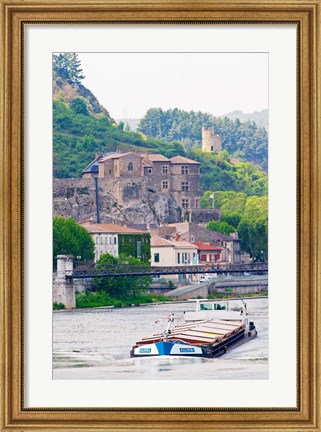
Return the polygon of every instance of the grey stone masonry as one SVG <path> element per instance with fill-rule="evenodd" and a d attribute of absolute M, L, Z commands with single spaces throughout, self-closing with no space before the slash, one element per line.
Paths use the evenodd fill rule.
<path fill-rule="evenodd" d="M 66 309 L 71 309 L 76 307 L 75 290 L 72 279 L 67 277 L 68 272 L 73 270 L 73 261 L 72 257 L 64 255 L 57 255 L 57 272 L 54 278 L 53 283 L 53 303 L 59 303 L 64 305 Z"/>

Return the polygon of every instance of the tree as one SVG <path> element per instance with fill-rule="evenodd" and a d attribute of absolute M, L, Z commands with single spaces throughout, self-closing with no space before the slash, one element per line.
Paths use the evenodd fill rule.
<path fill-rule="evenodd" d="M 242 161 L 246 160 L 259 166 L 264 169 L 267 168 L 268 156 L 268 135 L 266 129 L 259 127 L 252 121 L 241 122 L 238 118 L 235 119 L 215 117 L 211 114 L 191 111 L 187 112 L 176 108 L 164 111 L 160 108 L 150 108 L 138 125 L 138 130 L 145 134 L 146 136 L 164 140 L 168 143 L 177 141 L 184 145 L 184 149 L 197 149 L 201 148 L 202 134 L 202 126 L 213 127 L 216 133 L 222 136 L 222 148 L 228 152 L 220 155 L 220 159 L 228 161 L 231 154 L 232 155 Z"/>
<path fill-rule="evenodd" d="M 57 255 L 71 255 L 75 257 L 80 256 L 82 260 L 89 260 L 94 258 L 94 243 L 91 236 L 86 229 L 76 223 L 72 218 L 54 217 L 53 220 L 53 252 L 54 266 L 55 264 Z"/>
<path fill-rule="evenodd" d="M 238 227 L 239 236 L 242 240 L 242 248 L 248 252 L 254 257 L 259 260 L 262 260 L 262 251 L 264 257 L 267 258 L 268 254 L 268 197 L 253 197 L 248 198 L 246 204 L 244 213 Z"/>
<path fill-rule="evenodd" d="M 130 296 L 135 298 L 139 292 L 143 292 L 147 290 L 152 281 L 150 276 L 118 276 L 120 277 L 95 278 L 93 284 L 96 291 L 107 291 L 112 297 L 121 298 L 123 299 Z M 137 266 L 145 266 L 150 264 L 137 259 L 138 258 L 129 257 L 121 253 L 118 258 L 108 254 L 102 254 L 95 268 L 102 269 L 108 265 L 127 264 Z"/>
<path fill-rule="evenodd" d="M 87 106 L 84 100 L 80 98 L 75 98 L 71 101 L 70 106 L 72 110 L 75 114 L 82 114 L 88 116 L 89 114 L 87 107 Z"/>
<path fill-rule="evenodd" d="M 53 54 L 53 68 L 55 73 L 62 78 L 67 80 L 71 84 L 80 84 L 81 80 L 85 78 L 81 67 L 81 63 L 76 53 L 67 53 L 63 54 L 62 53 L 58 54 Z"/>
<path fill-rule="evenodd" d="M 222 222 L 216 221 L 212 220 L 214 221 L 210 221 L 207 225 L 206 228 L 213 231 L 221 233 L 228 236 L 233 232 L 235 232 L 235 228 L 227 223 L 226 222 Z"/>

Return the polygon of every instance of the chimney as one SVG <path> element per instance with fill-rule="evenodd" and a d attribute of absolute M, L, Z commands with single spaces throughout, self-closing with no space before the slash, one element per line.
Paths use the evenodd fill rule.
<path fill-rule="evenodd" d="M 230 233 L 230 237 L 235 238 L 233 239 L 238 239 L 238 232 L 233 232 L 235 233 Z"/>
<path fill-rule="evenodd" d="M 99 152 L 98 151 L 95 155 L 95 158 L 98 159 L 102 157 L 103 153 Z"/>
<path fill-rule="evenodd" d="M 175 241 L 179 241 L 180 236 L 179 233 L 176 232 L 175 237 Z"/>

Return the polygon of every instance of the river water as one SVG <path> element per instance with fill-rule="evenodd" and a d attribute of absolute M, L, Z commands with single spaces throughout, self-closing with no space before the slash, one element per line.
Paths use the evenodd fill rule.
<path fill-rule="evenodd" d="M 118 309 L 101 309 L 62 311 L 53 312 L 53 379 L 89 379 L 93 380 L 124 379 L 246 379 L 268 379 L 268 298 L 246 299 L 250 319 L 254 321 L 258 332 L 257 337 L 229 351 L 224 355 L 215 359 L 178 357 L 174 358 L 163 357 L 147 358 L 130 358 L 129 353 L 132 346 L 143 337 L 148 337 L 155 333 L 161 332 L 166 328 L 168 316 L 173 312 L 179 320 L 183 315 L 183 311 L 194 310 L 194 303 L 188 302 L 152 305 Z M 229 306 L 242 306 L 240 301 L 232 301 Z"/>

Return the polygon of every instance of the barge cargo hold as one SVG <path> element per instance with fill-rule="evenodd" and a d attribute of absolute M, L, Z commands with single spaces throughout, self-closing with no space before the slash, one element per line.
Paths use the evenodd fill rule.
<path fill-rule="evenodd" d="M 217 315 L 216 310 L 213 305 L 213 315 L 215 318 L 200 320 L 198 315 L 194 321 L 186 321 L 171 328 L 174 321 L 173 313 L 168 319 L 167 329 L 163 333 L 155 334 L 151 337 L 143 339 L 137 342 L 130 352 L 131 357 L 163 356 L 208 357 L 216 357 L 225 353 L 230 347 L 234 347 L 256 336 L 257 332 L 254 323 L 249 320 L 246 312 L 246 308 L 235 313 L 231 316 L 228 306 L 224 309 L 219 309 L 220 319 L 216 318 Z M 197 307 L 200 308 L 202 304 L 198 302 Z M 224 319 L 224 314 L 227 319 Z"/>

